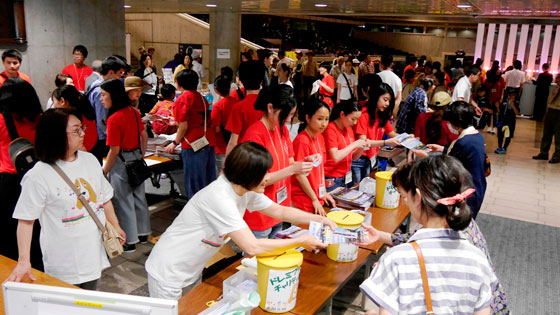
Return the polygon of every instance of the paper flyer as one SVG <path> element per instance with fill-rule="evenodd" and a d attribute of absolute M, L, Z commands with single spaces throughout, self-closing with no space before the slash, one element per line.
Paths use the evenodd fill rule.
<path fill-rule="evenodd" d="M 411 150 L 428 150 L 429 148 L 419 140 L 415 138 L 411 135 L 406 133 L 403 133 L 399 135 L 395 138 L 400 141 L 401 145 Z"/>

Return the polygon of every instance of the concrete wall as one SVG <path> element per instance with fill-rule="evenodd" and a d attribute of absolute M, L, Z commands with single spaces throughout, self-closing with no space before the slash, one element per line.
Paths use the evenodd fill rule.
<path fill-rule="evenodd" d="M 385 32 L 356 32 L 355 37 L 371 41 L 378 44 L 412 53 L 418 56 L 424 55 L 430 58 L 434 61 L 438 60 L 443 62 L 445 54 L 454 54 L 457 50 L 461 49 L 465 51 L 467 55 L 474 55 L 476 39 L 472 38 L 450 37 L 444 37 L 440 35 L 428 34 L 413 34 Z"/>
<path fill-rule="evenodd" d="M 86 46 L 89 52 L 86 64 L 91 65 L 92 60 L 101 59 L 113 54 L 125 55 L 124 0 L 33 0 L 25 2 L 25 18 L 28 44 L 16 45 L 10 45 L 0 44 L 0 50 L 15 48 L 23 52 L 23 60 L 20 71 L 29 75 L 42 103 L 45 104 L 55 87 L 54 82 L 55 75 L 61 72 L 65 66 L 72 63 L 72 50 L 75 45 L 80 44 Z"/>

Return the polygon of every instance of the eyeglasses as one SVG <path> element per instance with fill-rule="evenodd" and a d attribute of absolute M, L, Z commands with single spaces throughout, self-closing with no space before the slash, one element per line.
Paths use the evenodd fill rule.
<path fill-rule="evenodd" d="M 88 126 L 84 125 L 80 127 L 79 128 L 67 133 L 72 134 L 79 136 L 81 136 L 85 135 L 85 130 L 88 128 L 86 127 Z"/>

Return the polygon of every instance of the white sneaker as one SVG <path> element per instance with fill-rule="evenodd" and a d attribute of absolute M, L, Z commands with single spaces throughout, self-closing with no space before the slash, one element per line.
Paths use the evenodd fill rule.
<path fill-rule="evenodd" d="M 487 132 L 488 133 L 492 133 L 492 128 L 491 127 L 487 127 L 486 133 Z"/>
<path fill-rule="evenodd" d="M 495 126 L 492 131 L 492 135 L 493 134 L 497 133 L 497 129 Z"/>

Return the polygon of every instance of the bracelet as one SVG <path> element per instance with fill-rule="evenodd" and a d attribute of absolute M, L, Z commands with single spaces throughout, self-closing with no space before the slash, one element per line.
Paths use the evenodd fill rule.
<path fill-rule="evenodd" d="M 383 140 L 383 146 L 387 145 L 386 144 L 386 140 Z"/>
<path fill-rule="evenodd" d="M 180 145 L 178 144 L 180 143 L 178 143 L 174 140 L 171 142 L 176 146 Z"/>

